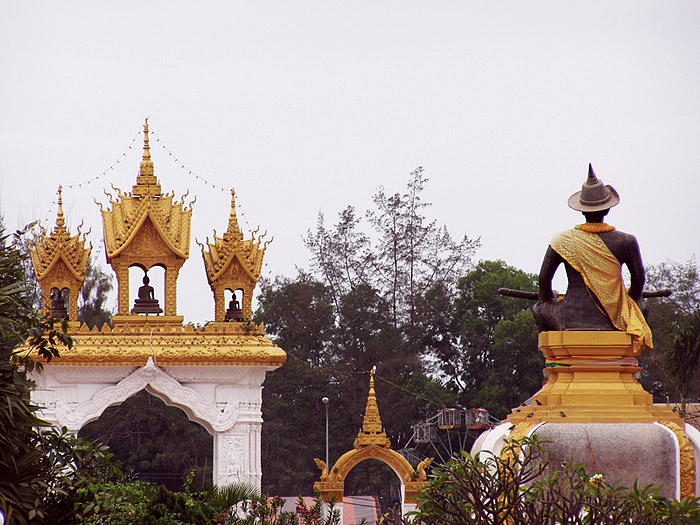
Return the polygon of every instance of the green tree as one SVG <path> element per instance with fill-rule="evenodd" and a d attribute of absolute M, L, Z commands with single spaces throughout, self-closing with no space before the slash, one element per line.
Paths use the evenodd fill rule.
<path fill-rule="evenodd" d="M 676 321 L 670 324 L 668 331 L 670 336 L 666 340 L 666 346 L 664 350 L 664 368 L 677 395 L 680 403 L 680 416 L 687 417 L 687 403 L 691 388 L 698 373 L 698 366 L 700 362 L 700 309 L 686 316 L 680 321 Z"/>
<path fill-rule="evenodd" d="M 329 433 L 332 437 L 330 455 L 334 459 L 344 452 L 343 447 L 351 447 L 348 437 L 352 435 L 351 427 L 345 417 L 338 417 L 347 407 L 347 397 L 341 396 L 338 386 L 330 383 L 328 375 L 304 362 L 289 355 L 284 366 L 267 375 L 263 392 L 262 463 L 263 481 L 263 492 L 280 495 L 310 494 L 314 481 L 318 480 L 320 474 L 313 461 L 315 457 L 325 459 L 325 407 L 321 400 L 325 396 L 329 398 L 332 415 L 330 419 L 331 429 Z"/>
<path fill-rule="evenodd" d="M 436 347 L 435 356 L 443 373 L 456 385 L 460 393 L 460 402 L 467 407 L 483 407 L 498 417 L 504 417 L 514 407 L 535 393 L 541 386 L 544 361 L 537 347 L 537 332 L 530 309 L 531 302 L 498 295 L 498 288 L 502 287 L 532 291 L 537 291 L 537 277 L 512 267 L 501 261 L 481 261 L 475 269 L 460 279 L 457 286 L 458 294 L 454 304 L 450 329 L 455 344 Z"/>
<path fill-rule="evenodd" d="M 654 395 L 656 402 L 669 400 L 682 402 L 680 396 L 684 399 L 700 399 L 700 386 L 691 380 L 697 370 L 698 364 L 681 348 L 689 336 L 681 334 L 691 328 L 693 318 L 700 309 L 700 272 L 694 257 L 683 263 L 669 261 L 647 267 L 647 280 L 645 288 L 649 290 L 669 289 L 673 294 L 668 298 L 648 299 L 649 309 L 648 321 L 653 333 L 654 348 L 653 352 L 643 352 L 639 359 L 642 370 L 640 381 L 646 390 Z M 682 397 L 678 388 L 683 382 L 687 386 L 682 388 Z"/>
<path fill-rule="evenodd" d="M 93 257 L 89 263 L 85 279 L 79 295 L 78 306 L 78 320 L 87 324 L 91 330 L 96 325 L 99 329 L 106 323 L 111 325 L 112 312 L 105 307 L 109 292 L 113 289 L 113 283 L 112 276 L 107 274 L 102 270 Z"/>
<path fill-rule="evenodd" d="M 260 284 L 259 307 L 255 314 L 255 323 L 264 322 L 266 333 L 273 338 L 284 348 L 300 359 L 306 361 L 315 366 L 331 363 L 332 352 L 329 348 L 334 329 L 334 316 L 331 292 L 328 287 L 305 272 L 300 270 L 296 278 L 277 277 L 274 281 L 262 280 Z"/>
<path fill-rule="evenodd" d="M 201 487 L 212 482 L 212 463 L 213 439 L 206 429 L 194 422 L 188 420 L 186 415 L 179 408 L 166 406 L 164 402 L 145 391 L 140 391 L 119 405 L 107 408 L 100 418 L 84 426 L 79 433 L 79 437 L 107 445 L 115 458 L 140 479 L 166 485 L 171 490 L 181 490 L 187 474 L 191 471 L 195 472 L 197 485 Z"/>
<path fill-rule="evenodd" d="M 331 230 L 325 226 L 324 217 L 320 215 L 315 231 L 308 233 L 306 243 L 312 254 L 312 267 L 318 277 L 329 287 L 338 318 L 342 318 L 341 310 L 344 298 L 353 293 L 358 295 L 374 309 L 380 309 L 389 322 L 384 328 L 385 336 L 390 337 L 390 346 L 384 345 L 386 349 L 400 356 L 406 375 L 421 369 L 420 358 L 425 351 L 424 298 L 432 290 L 438 288 L 452 290 L 457 279 L 471 263 L 471 257 L 480 243 L 464 236 L 460 241 L 454 241 L 445 227 L 438 227 L 436 220 L 430 221 L 422 213 L 431 205 L 420 200 L 427 181 L 422 168 L 417 168 L 410 176 L 405 193 L 386 194 L 382 187 L 373 197 L 374 207 L 366 212 L 370 232 L 361 231 L 362 225 L 354 207 L 349 206 L 339 214 L 339 220 Z"/>
<path fill-rule="evenodd" d="M 40 509 L 40 499 L 49 476 L 49 464 L 44 453 L 38 446 L 37 428 L 46 424 L 36 416 L 37 407 L 30 402 L 31 384 L 27 377 L 27 371 L 37 366 L 33 360 L 34 352 L 47 361 L 57 356 L 59 345 L 71 345 L 73 341 L 62 332 L 55 329 L 51 320 L 42 319 L 33 306 L 30 296 L 26 293 L 23 263 L 27 255 L 22 250 L 21 231 L 10 238 L 0 226 L 0 397 L 3 401 L 0 406 L 0 507 L 9 523 L 12 519 L 21 524 L 35 516 Z"/>
<path fill-rule="evenodd" d="M 381 188 L 374 197 L 374 208 L 366 213 L 366 224 L 351 206 L 340 212 L 338 222 L 329 229 L 321 214 L 315 230 L 307 235 L 306 243 L 313 255 L 312 274 L 301 272 L 295 279 L 281 278 L 263 283 L 255 320 L 264 322 L 269 335 L 289 353 L 286 365 L 267 375 L 263 397 L 264 420 L 263 433 L 263 489 L 281 493 L 309 492 L 312 481 L 319 478 L 312 457 L 323 457 L 325 412 L 319 398 L 328 396 L 331 416 L 331 461 L 350 448 L 360 426 L 366 401 L 369 369 L 377 365 L 376 388 L 383 422 L 393 443 L 399 448 L 410 440 L 414 424 L 456 400 L 440 381 L 428 375 L 424 359 L 430 346 L 443 343 L 443 323 L 433 322 L 433 313 L 445 311 L 454 294 L 456 279 L 468 266 L 478 241 L 453 241 L 448 232 L 422 214 L 428 205 L 419 198 L 427 180 L 420 168 L 411 174 L 406 193 L 387 195 Z"/>

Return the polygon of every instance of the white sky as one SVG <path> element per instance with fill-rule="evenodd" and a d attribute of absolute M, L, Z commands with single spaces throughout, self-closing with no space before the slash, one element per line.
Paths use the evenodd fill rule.
<path fill-rule="evenodd" d="M 293 275 L 295 265 L 307 267 L 309 255 L 301 240 L 322 210 L 330 224 L 348 203 L 366 210 L 379 184 L 391 193 L 403 190 L 410 171 L 422 164 L 430 180 L 423 199 L 433 203 L 428 215 L 447 225 L 454 237 L 482 237 L 477 259 L 499 258 L 526 271 L 537 272 L 551 234 L 581 221 L 565 202 L 584 182 L 589 161 L 603 181 L 616 187 L 623 201 L 610 212 L 609 223 L 637 235 L 647 265 L 670 259 L 683 263 L 700 250 L 700 1 L 507 2 L 445 1 L 191 1 L 49 2 L 0 0 L 0 211 L 11 229 L 38 218 L 54 226 L 56 186 L 64 185 L 64 206 L 72 233 L 84 217 L 95 249 L 103 254 L 99 210 L 92 200 L 108 201 L 101 189 L 113 185 L 129 192 L 139 169 L 141 138 L 128 150 L 146 115 L 161 144 L 152 139 L 152 155 L 163 190 L 195 195 L 190 258 L 180 274 L 178 311 L 187 321 L 202 322 L 213 317 L 213 302 L 195 240 L 226 229 L 231 187 L 235 186 L 242 226 L 247 234 L 259 224 L 276 238 L 267 251 L 265 274 Z M 188 170 L 227 191 L 221 192 L 188 174 Z M 169 157 L 163 143 L 186 169 Z M 97 182 L 76 186 L 99 175 Z"/>

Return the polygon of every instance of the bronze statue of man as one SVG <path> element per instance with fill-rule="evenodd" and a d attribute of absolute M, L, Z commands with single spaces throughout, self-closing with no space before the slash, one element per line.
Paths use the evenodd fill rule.
<path fill-rule="evenodd" d="M 635 345 L 652 348 L 651 332 L 644 317 L 647 307 L 642 295 L 645 277 L 640 251 L 635 236 L 619 231 L 604 222 L 604 218 L 610 209 L 620 202 L 619 195 L 612 186 L 604 185 L 589 165 L 588 177 L 581 190 L 570 197 L 568 203 L 571 208 L 583 213 L 587 222 L 554 236 L 546 252 L 539 275 L 539 300 L 533 308 L 534 317 L 539 331 L 584 330 L 620 330 L 631 334 Z M 562 298 L 555 295 L 552 289 L 552 279 L 556 270 L 563 262 L 567 274 L 568 284 L 566 295 Z M 629 290 L 625 289 L 621 273 L 622 264 L 628 268 L 632 280 Z"/>

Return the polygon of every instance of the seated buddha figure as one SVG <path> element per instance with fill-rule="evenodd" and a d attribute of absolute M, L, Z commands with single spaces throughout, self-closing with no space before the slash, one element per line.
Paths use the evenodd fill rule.
<path fill-rule="evenodd" d="M 162 313 L 162 309 L 159 306 L 159 301 L 154 296 L 154 289 L 149 284 L 150 280 L 146 273 L 143 278 L 143 284 L 138 291 L 138 298 L 135 300 L 134 307 L 131 311 L 132 314 L 158 314 Z"/>

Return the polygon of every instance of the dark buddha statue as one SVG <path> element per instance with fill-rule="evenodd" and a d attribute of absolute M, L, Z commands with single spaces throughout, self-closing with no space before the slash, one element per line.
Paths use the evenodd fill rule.
<path fill-rule="evenodd" d="M 162 313 L 162 309 L 159 306 L 159 302 L 154 296 L 154 289 L 149 284 L 150 281 L 147 275 L 144 275 L 143 280 L 143 284 L 138 291 L 138 298 L 135 300 L 134 307 L 131 311 L 132 314 L 158 314 Z"/>
<path fill-rule="evenodd" d="M 232 297 L 225 315 L 225 321 L 230 322 L 240 322 L 244 321 L 243 314 L 239 303 L 234 293 Z"/>
<path fill-rule="evenodd" d="M 51 317 L 59 319 L 68 319 L 68 313 L 65 304 L 64 298 L 62 292 L 57 288 L 53 288 L 51 291 Z"/>

